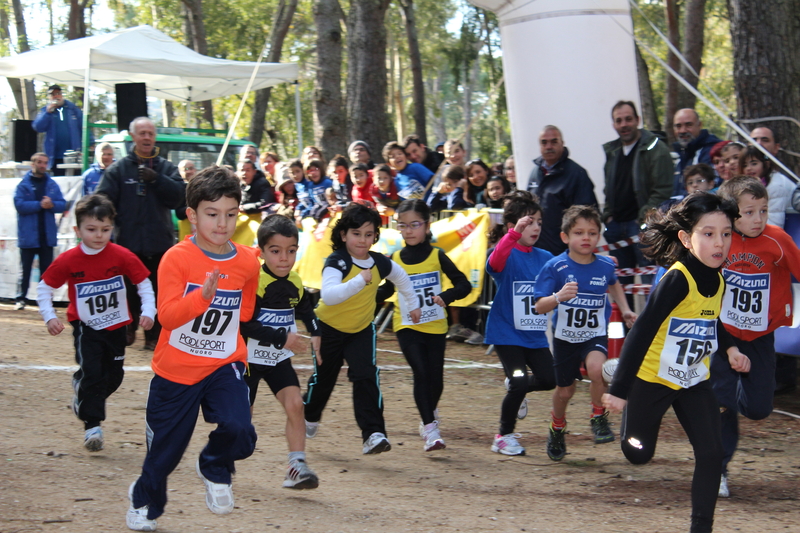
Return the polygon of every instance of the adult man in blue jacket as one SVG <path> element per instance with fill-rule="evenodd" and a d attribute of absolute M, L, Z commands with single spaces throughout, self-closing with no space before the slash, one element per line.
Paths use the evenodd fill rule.
<path fill-rule="evenodd" d="M 38 132 L 45 133 L 44 150 L 48 158 L 54 175 L 58 164 L 62 164 L 65 151 L 81 150 L 82 142 L 82 122 L 83 118 L 82 111 L 73 103 L 64 98 L 60 85 L 51 85 L 48 90 L 49 103 L 42 108 L 32 124 L 33 129 Z"/>
<path fill-rule="evenodd" d="M 569 158 L 569 152 L 564 143 L 562 134 L 559 128 L 553 125 L 546 125 L 539 137 L 541 157 L 534 160 L 535 166 L 531 173 L 528 185 L 528 190 L 539 197 L 543 211 L 542 230 L 536 246 L 557 255 L 566 250 L 567 246 L 560 237 L 562 216 L 564 211 L 573 205 L 587 205 L 597 207 L 598 203 L 594 191 L 594 185 L 585 169 Z"/>
<path fill-rule="evenodd" d="M 39 256 L 39 269 L 42 274 L 49 266 L 53 259 L 53 249 L 57 244 L 57 228 L 54 215 L 65 210 L 66 203 L 58 184 L 47 175 L 48 157 L 43 153 L 36 153 L 31 157 L 32 168 L 23 178 L 15 190 L 14 204 L 18 214 L 17 243 L 20 252 L 22 272 L 15 308 L 19 310 L 24 309 L 29 285 L 34 257 Z"/>
<path fill-rule="evenodd" d="M 673 196 L 683 196 L 687 194 L 683 172 L 689 166 L 700 163 L 712 165 L 710 153 L 714 145 L 720 142 L 719 138 L 702 128 L 702 122 L 697 112 L 689 107 L 675 112 L 673 123 L 673 130 L 677 140 L 673 145 L 673 150 L 679 154 L 679 159 L 675 169 L 673 189 Z"/>

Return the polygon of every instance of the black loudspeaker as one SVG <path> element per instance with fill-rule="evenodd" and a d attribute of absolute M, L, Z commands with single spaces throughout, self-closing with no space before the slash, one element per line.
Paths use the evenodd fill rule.
<path fill-rule="evenodd" d="M 125 84 L 115 84 L 117 115 L 117 126 L 119 131 L 127 130 L 132 120 L 139 117 L 148 116 L 148 111 L 146 97 L 146 83 L 127 83 Z"/>
<path fill-rule="evenodd" d="M 37 133 L 32 127 L 32 120 L 16 119 L 12 121 L 12 141 L 13 145 L 12 147 L 13 161 L 19 162 L 30 161 L 31 157 L 37 150 Z"/>

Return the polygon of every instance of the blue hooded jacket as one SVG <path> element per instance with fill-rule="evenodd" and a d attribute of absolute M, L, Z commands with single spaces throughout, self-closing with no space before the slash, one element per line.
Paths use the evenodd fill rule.
<path fill-rule="evenodd" d="M 32 125 L 33 129 L 38 132 L 46 134 L 44 142 L 44 150 L 48 157 L 51 165 L 56 157 L 55 151 L 57 132 L 57 126 L 55 116 L 56 112 L 50 113 L 47 112 L 47 105 L 41 109 Z M 69 149 L 74 150 L 81 150 L 82 142 L 82 125 L 83 115 L 81 109 L 68 100 L 64 100 L 63 107 L 67 122 L 70 139 L 70 144 Z M 58 154 L 58 159 L 63 158 L 63 154 Z M 89 144 L 91 145 L 92 141 L 90 136 Z"/>
<path fill-rule="evenodd" d="M 14 204 L 18 213 L 17 244 L 18 248 L 38 248 L 46 246 L 54 248 L 57 244 L 57 227 L 54 214 L 65 211 L 66 202 L 59 186 L 49 175 L 45 174 L 45 195 L 52 200 L 54 207 L 45 210 L 45 229 L 46 243 L 39 243 L 39 214 L 42 209 L 40 203 L 36 198 L 32 170 L 25 174 L 15 191 Z"/>

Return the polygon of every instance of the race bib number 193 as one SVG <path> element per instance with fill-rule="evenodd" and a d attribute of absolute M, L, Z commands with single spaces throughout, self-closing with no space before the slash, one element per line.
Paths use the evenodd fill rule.
<path fill-rule="evenodd" d="M 745 274 L 726 269 L 723 269 L 722 273 L 726 283 L 725 293 L 720 317 L 723 323 L 730 325 L 738 329 L 758 332 L 767 330 L 770 298 L 770 273 L 756 274 Z"/>
<path fill-rule="evenodd" d="M 170 345 L 184 352 L 198 356 L 223 359 L 229 357 L 235 352 L 239 337 L 240 308 L 242 295 L 240 290 L 224 290 L 218 289 L 215 294 L 209 307 L 205 312 L 193 320 L 172 331 L 169 340 Z M 201 289 L 201 285 L 188 283 L 183 297 L 193 291 Z"/>

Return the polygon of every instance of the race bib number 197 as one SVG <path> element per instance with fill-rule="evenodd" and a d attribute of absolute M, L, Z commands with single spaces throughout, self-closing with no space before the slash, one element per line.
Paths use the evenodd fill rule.
<path fill-rule="evenodd" d="M 218 289 L 215 294 L 209 307 L 205 312 L 193 320 L 172 331 L 170 335 L 169 344 L 174 347 L 184 352 L 198 356 L 223 359 L 229 357 L 235 352 L 239 337 L 239 331 L 241 296 L 241 290 L 224 290 Z M 201 289 L 201 285 L 189 283 L 186 288 L 184 297 L 192 291 Z"/>

